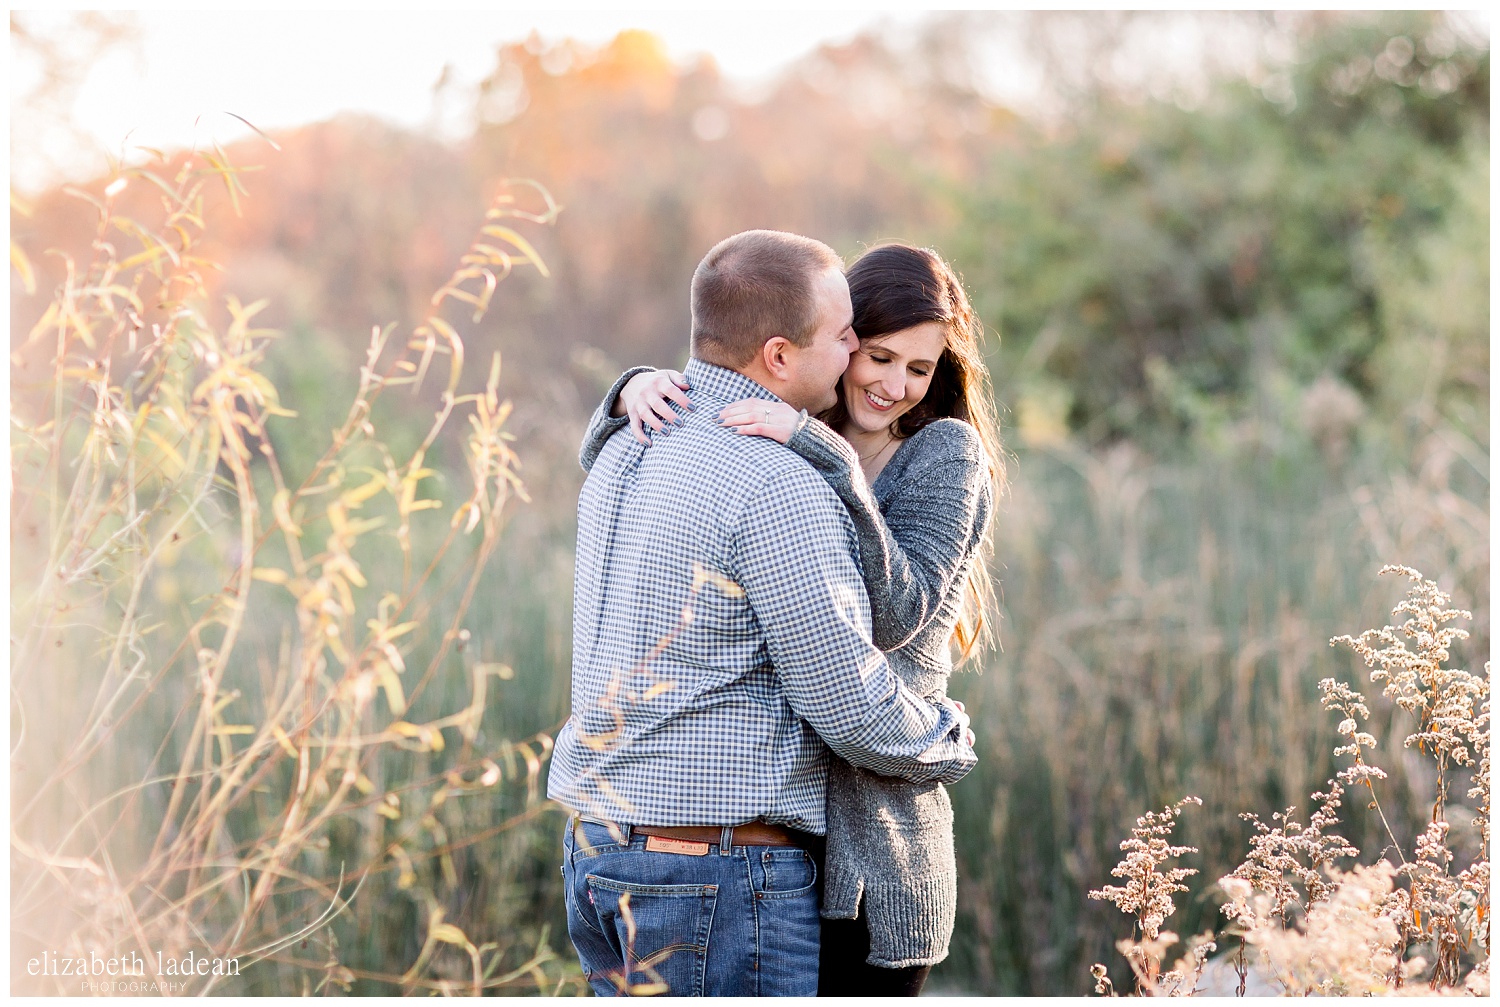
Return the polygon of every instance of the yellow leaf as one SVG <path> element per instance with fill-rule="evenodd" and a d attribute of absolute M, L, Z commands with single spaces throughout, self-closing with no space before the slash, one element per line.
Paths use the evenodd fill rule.
<path fill-rule="evenodd" d="M 285 533 L 300 538 L 303 532 L 293 519 L 289 509 L 290 497 L 290 489 L 281 489 L 273 496 L 272 505 L 273 514 L 278 525 Z"/>
<path fill-rule="evenodd" d="M 745 596 L 743 588 L 719 572 L 710 569 L 695 561 L 692 566 L 693 581 L 692 588 L 695 592 L 706 584 L 714 586 L 725 596 L 731 598 L 741 598 Z"/>
<path fill-rule="evenodd" d="M 29 258 L 18 244 L 12 240 L 10 248 L 11 263 L 20 277 L 27 294 L 34 293 L 36 288 L 34 271 Z"/>
<path fill-rule="evenodd" d="M 456 390 L 463 366 L 464 356 L 464 345 L 460 335 L 445 321 L 435 315 L 427 320 L 429 325 L 445 337 L 449 343 L 453 358 L 447 390 L 451 396 Z"/>
<path fill-rule="evenodd" d="M 252 579 L 279 585 L 285 585 L 289 579 L 286 572 L 275 568 L 265 568 L 261 567 L 252 569 Z"/>
<path fill-rule="evenodd" d="M 372 518 L 348 523 L 343 530 L 345 534 L 357 537 L 382 526 L 385 522 L 385 518 Z"/>
<path fill-rule="evenodd" d="M 550 277 L 550 273 L 539 255 L 527 240 L 511 228 L 500 225 L 488 225 L 482 229 L 482 234 L 501 239 L 513 245 L 521 254 L 535 265 L 543 277 Z"/>
<path fill-rule="evenodd" d="M 28 344 L 36 340 L 58 322 L 60 311 L 58 304 L 54 301 L 47 307 L 42 316 L 30 330 L 26 340 Z"/>
<path fill-rule="evenodd" d="M 372 498 L 385 489 L 386 483 L 384 477 L 372 479 L 364 485 L 345 491 L 340 498 L 350 509 L 359 507 L 364 502 Z"/>
<path fill-rule="evenodd" d="M 167 251 L 164 246 L 155 246 L 130 256 L 118 264 L 118 268 L 123 271 L 145 263 L 152 263 L 166 255 Z"/>
<path fill-rule="evenodd" d="M 366 621 L 367 627 L 384 641 L 390 641 L 404 635 L 419 626 L 421 622 L 413 621 L 399 624 L 392 627 L 384 627 L 380 621 L 372 618 Z"/>
<path fill-rule="evenodd" d="M 169 478 L 175 478 L 187 468 L 187 464 L 176 448 L 155 432 L 147 428 L 145 432 L 147 437 L 165 456 L 170 466 L 168 473 Z"/>
<path fill-rule="evenodd" d="M 217 735 L 245 735 L 254 734 L 256 730 L 255 726 L 247 725 L 223 725 L 213 728 L 212 734 Z"/>
<path fill-rule="evenodd" d="M 466 946 L 470 943 L 464 932 L 452 924 L 440 923 L 431 928 L 430 934 L 431 938 L 438 941 L 459 946 Z"/>
<path fill-rule="evenodd" d="M 406 890 L 416 881 L 416 876 L 413 870 L 410 858 L 401 846 L 393 846 L 389 852 L 397 862 L 399 866 L 399 873 L 397 883 L 398 889 Z"/>
<path fill-rule="evenodd" d="M 239 698 L 241 694 L 239 690 L 234 690 L 217 701 L 211 709 L 211 715 L 216 717 L 221 712 L 229 705 Z"/>
<path fill-rule="evenodd" d="M 406 711 L 406 701 L 403 688 L 399 678 L 388 663 L 381 662 L 378 674 L 381 687 L 385 691 L 388 703 L 393 713 L 400 715 Z"/>
<path fill-rule="evenodd" d="M 142 429 L 152 410 L 152 404 L 149 402 L 145 402 L 140 407 L 132 424 L 132 435 L 138 437 Z"/>
<path fill-rule="evenodd" d="M 293 746 L 289 737 L 281 727 L 277 725 L 273 725 L 272 730 L 273 735 L 282 748 L 287 755 L 293 758 L 297 758 L 298 754 L 297 749 Z"/>
<path fill-rule="evenodd" d="M 445 747 L 441 731 L 425 725 L 420 726 L 401 721 L 392 724 L 388 730 L 403 737 L 415 740 L 432 751 L 442 751 Z"/>

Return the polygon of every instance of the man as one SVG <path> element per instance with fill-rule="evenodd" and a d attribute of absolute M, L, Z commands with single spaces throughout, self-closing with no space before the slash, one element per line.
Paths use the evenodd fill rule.
<path fill-rule="evenodd" d="M 696 408 L 648 448 L 617 429 L 594 459 L 580 498 L 575 590 L 572 717 L 557 738 L 548 795 L 576 811 L 563 838 L 569 933 L 597 994 L 669 992 L 675 995 L 815 995 L 819 942 L 816 846 L 823 831 L 828 748 L 855 765 L 918 782 L 955 782 L 975 764 L 963 715 L 951 705 L 933 706 L 904 688 L 870 640 L 868 601 L 855 561 L 854 529 L 840 500 L 808 464 L 769 439 L 740 436 L 715 419 L 722 405 L 752 396 L 816 412 L 830 405 L 854 344 L 849 294 L 838 256 L 818 241 L 780 232 L 750 230 L 727 239 L 709 252 L 693 275 L 691 360 L 686 368 Z"/>

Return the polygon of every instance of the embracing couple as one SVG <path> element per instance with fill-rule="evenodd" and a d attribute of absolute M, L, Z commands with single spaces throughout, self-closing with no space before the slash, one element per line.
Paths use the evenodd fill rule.
<path fill-rule="evenodd" d="M 711 249 L 692 276 L 691 359 L 683 372 L 633 368 L 611 388 L 584 437 L 575 580 L 571 717 L 556 741 L 548 795 L 573 811 L 565 830 L 563 870 L 569 933 L 591 986 L 599 995 L 917 995 L 931 966 L 946 957 L 957 908 L 952 812 L 943 784 L 959 781 L 976 763 L 967 716 L 945 693 L 952 667 L 982 645 L 993 595 L 987 573 L 988 525 L 1004 475 L 976 319 L 954 271 L 931 250 L 892 243 L 867 251 L 847 271 L 833 249 L 807 237 L 765 230 L 739 233 Z"/>

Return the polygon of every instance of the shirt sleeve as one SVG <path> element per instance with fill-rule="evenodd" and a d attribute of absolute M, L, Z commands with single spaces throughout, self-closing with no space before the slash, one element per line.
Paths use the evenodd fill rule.
<path fill-rule="evenodd" d="M 810 417 L 801 422 L 786 445 L 814 466 L 844 503 L 857 532 L 860 568 L 869 596 L 873 620 L 873 643 L 883 651 L 897 650 L 912 640 L 940 611 L 955 581 L 966 571 L 967 563 L 983 536 L 990 509 L 990 487 L 982 453 L 957 431 L 934 431 L 938 447 L 924 464 L 907 471 L 883 515 L 864 477 L 852 445 L 826 425 Z"/>
<path fill-rule="evenodd" d="M 963 726 L 951 709 L 922 700 L 903 684 L 870 638 L 868 598 L 853 556 L 852 526 L 846 512 L 822 481 L 801 466 L 776 474 L 749 501 L 735 528 L 733 565 L 737 582 L 744 589 L 791 708 L 844 760 L 875 772 L 916 782 L 957 782 L 976 764 L 976 755 L 963 739 Z"/>
<path fill-rule="evenodd" d="M 585 472 L 590 471 L 605 443 L 614 433 L 628 426 L 628 417 L 614 417 L 610 414 L 625 384 L 637 374 L 655 369 L 648 366 L 636 366 L 627 370 L 620 376 L 606 393 L 599 407 L 595 410 L 584 435 L 580 449 L 580 463 Z"/>

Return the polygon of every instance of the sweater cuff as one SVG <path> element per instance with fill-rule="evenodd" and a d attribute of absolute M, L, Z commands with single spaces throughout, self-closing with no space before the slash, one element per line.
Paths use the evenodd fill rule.
<path fill-rule="evenodd" d="M 850 472 L 859 466 L 859 459 L 851 444 L 830 427 L 804 412 L 786 445 L 821 471 Z"/>
<path fill-rule="evenodd" d="M 628 425 L 629 417 L 614 417 L 610 414 L 626 383 L 640 373 L 656 370 L 652 367 L 643 365 L 630 368 L 623 372 L 606 393 L 601 403 L 592 416 L 580 449 L 580 463 L 585 471 L 589 471 L 605 443 L 614 433 Z"/>
<path fill-rule="evenodd" d="M 956 905 L 956 877 L 946 872 L 919 877 L 903 878 L 899 885 L 865 890 L 865 915 L 870 936 L 868 964 L 886 968 L 905 968 L 935 964 L 947 957 L 954 925 Z"/>

